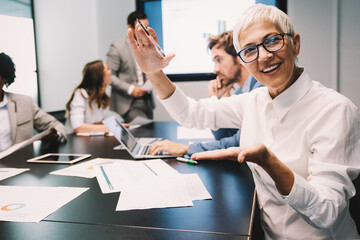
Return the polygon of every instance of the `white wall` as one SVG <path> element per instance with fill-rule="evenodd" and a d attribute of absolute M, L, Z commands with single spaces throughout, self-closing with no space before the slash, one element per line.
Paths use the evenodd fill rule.
<path fill-rule="evenodd" d="M 86 61 L 98 59 L 99 53 L 97 27 L 97 21 L 95 5 L 95 0 L 79 0 L 75 1 L 69 0 L 35 0 L 34 2 L 36 39 L 37 43 L 41 106 L 44 110 L 49 111 L 64 110 L 66 102 L 76 85 L 80 83 L 81 77 L 81 71 Z"/>
<path fill-rule="evenodd" d="M 340 84 L 339 88 L 341 93 L 348 97 L 360 108 L 360 81 L 359 77 L 360 59 L 360 48 L 358 43 L 360 43 L 360 13 L 360 0 L 347 0 L 345 1 L 340 1 L 340 6 L 339 15 L 341 20 L 339 26 L 340 26 L 339 33 L 340 38 L 339 41 L 339 65 L 340 69 L 339 74 Z"/>
<path fill-rule="evenodd" d="M 356 0 L 348 0 L 344 1 L 336 0 L 304 0 L 300 1 L 296 0 L 288 0 L 288 13 L 294 25 L 296 32 L 300 33 L 301 39 L 301 47 L 299 59 L 299 65 L 306 67 L 311 77 L 327 86 L 337 90 L 349 98 L 360 108 L 360 95 L 358 92 L 360 89 L 360 82 L 357 74 L 360 63 L 360 48 L 356 45 L 360 39 L 360 15 L 358 14 L 360 10 L 360 1 Z"/>
<path fill-rule="evenodd" d="M 37 42 L 41 106 L 46 111 L 53 111 L 64 110 L 66 102 L 74 88 L 80 83 L 83 68 L 86 63 L 98 59 L 105 60 L 105 56 L 110 43 L 115 40 L 122 38 L 126 35 L 126 18 L 129 13 L 135 10 L 135 0 L 123 0 L 119 1 L 113 0 L 34 0 L 35 22 L 36 38 Z M 121 25 L 125 27 L 118 27 Z"/>
<path fill-rule="evenodd" d="M 117 40 L 123 39 L 126 35 L 127 31 L 127 18 L 128 14 L 135 10 L 135 0 L 97 0 L 96 8 L 97 6 L 98 27 L 99 47 L 100 59 L 106 60 L 106 54 L 108 51 L 111 43 Z"/>

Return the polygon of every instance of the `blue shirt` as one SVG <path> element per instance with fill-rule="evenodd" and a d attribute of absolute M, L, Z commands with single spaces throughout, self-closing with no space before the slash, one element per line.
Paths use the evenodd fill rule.
<path fill-rule="evenodd" d="M 219 149 L 225 149 L 231 147 L 235 147 L 239 146 L 239 143 L 241 131 L 240 129 L 230 128 L 222 128 L 215 131 L 212 131 L 216 141 L 209 142 L 205 143 L 194 143 L 189 145 L 188 154 L 190 156 L 196 152 L 209 151 Z M 238 95 L 245 92 L 249 92 L 256 88 L 263 86 L 262 84 L 258 82 L 255 78 L 250 75 L 247 79 L 242 87 L 237 89 L 234 94 Z"/>

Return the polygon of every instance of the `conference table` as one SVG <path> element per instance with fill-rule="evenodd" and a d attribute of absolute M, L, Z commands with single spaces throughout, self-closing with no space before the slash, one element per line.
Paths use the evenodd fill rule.
<path fill-rule="evenodd" d="M 27 159 L 47 153 L 86 153 L 91 154 L 91 158 L 133 159 L 125 150 L 113 150 L 120 143 L 112 136 L 99 136 L 93 137 L 70 134 L 65 144 L 44 142 L 38 141 L 11 154 L 0 160 L 0 167 L 23 168 L 30 168 L 30 170 L 16 176 L 0 181 L 0 185 L 9 186 L 51 186 L 86 187 L 90 189 L 68 203 L 38 223 L 8 222 L 0 220 L 0 239 L 148 239 L 222 239 L 226 240 L 239 239 L 250 239 L 254 215 L 255 197 L 255 188 L 250 170 L 247 165 L 232 161 L 200 161 L 196 166 L 177 161 L 173 158 L 163 160 L 182 174 L 187 173 L 197 173 L 213 199 L 211 200 L 194 201 L 194 207 L 184 207 L 121 211 L 115 211 L 119 193 L 102 194 L 96 178 L 87 178 L 53 175 L 48 173 L 67 167 L 69 165 L 38 163 L 26 163 Z M 145 126 L 130 130 L 135 137 L 158 137 L 184 143 L 190 140 L 177 140 L 177 133 L 178 124 L 173 122 L 154 122 Z"/>

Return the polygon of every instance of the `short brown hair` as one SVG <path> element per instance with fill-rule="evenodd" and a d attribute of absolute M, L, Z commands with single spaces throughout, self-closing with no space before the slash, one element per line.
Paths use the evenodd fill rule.
<path fill-rule="evenodd" d="M 211 50 L 216 44 L 217 46 L 218 47 L 223 47 L 228 54 L 231 55 L 236 58 L 237 54 L 233 44 L 233 32 L 231 31 L 227 31 L 220 34 L 211 36 L 208 39 L 208 48 Z"/>

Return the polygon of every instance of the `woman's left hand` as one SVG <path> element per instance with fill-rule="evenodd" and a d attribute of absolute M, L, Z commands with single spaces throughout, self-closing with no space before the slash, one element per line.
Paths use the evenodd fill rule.
<path fill-rule="evenodd" d="M 227 149 L 211 151 L 197 153 L 192 155 L 191 159 L 196 160 L 230 160 L 237 161 L 241 163 L 245 161 L 250 162 L 256 163 L 266 171 L 274 181 L 277 188 L 280 194 L 285 195 L 289 194 L 293 186 L 295 177 L 293 172 L 281 161 L 263 144 L 260 143 L 249 146 L 243 147 L 232 147 Z"/>
<path fill-rule="evenodd" d="M 233 147 L 226 149 L 216 150 L 212 151 L 200 152 L 192 155 L 191 159 L 198 160 L 230 160 L 237 161 L 241 163 L 245 161 L 253 162 L 261 165 L 265 162 L 267 157 L 269 156 L 269 152 L 267 148 L 264 144 L 256 144 L 251 146 L 241 147 Z"/>

